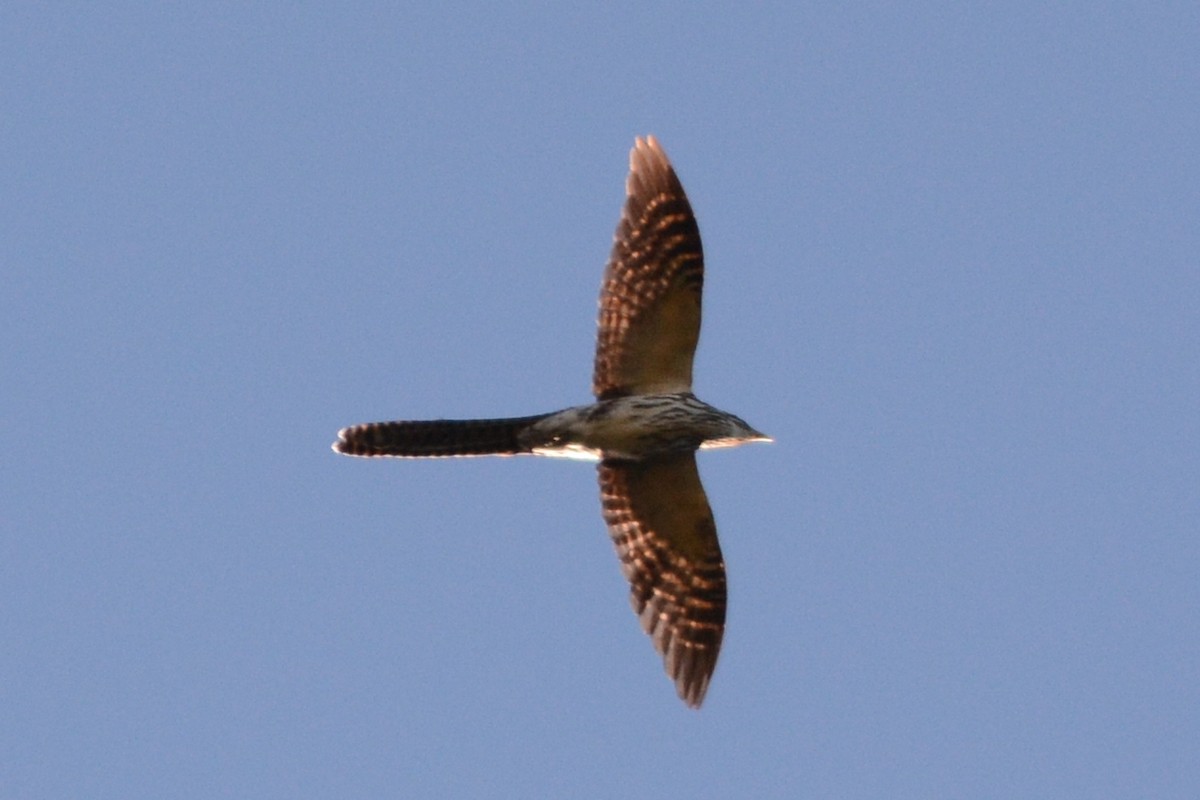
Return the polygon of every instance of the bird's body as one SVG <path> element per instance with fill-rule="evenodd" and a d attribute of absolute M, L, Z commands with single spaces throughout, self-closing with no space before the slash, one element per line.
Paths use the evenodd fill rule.
<path fill-rule="evenodd" d="M 434 457 L 529 454 L 599 460 L 602 511 L 632 591 L 632 604 L 663 657 L 681 697 L 691 706 L 700 706 L 714 668 L 724 628 L 726 593 L 725 571 L 712 516 L 695 464 L 695 450 L 770 440 L 737 417 L 702 402 L 691 393 L 692 360 L 699 333 L 703 262 L 698 228 L 683 189 L 654 137 L 636 140 L 627 185 L 627 200 L 601 290 L 599 330 L 593 384 L 595 403 L 528 417 L 500 419 L 399 421 L 361 424 L 341 430 L 334 450 L 353 456 Z"/>
<path fill-rule="evenodd" d="M 441 420 L 368 423 L 339 431 L 338 452 L 354 456 L 441 457 L 526 454 L 596 461 L 607 459 L 638 461 L 665 455 L 767 440 L 740 419 L 704 403 L 690 393 L 630 395 L 531 417 L 484 420 Z"/>

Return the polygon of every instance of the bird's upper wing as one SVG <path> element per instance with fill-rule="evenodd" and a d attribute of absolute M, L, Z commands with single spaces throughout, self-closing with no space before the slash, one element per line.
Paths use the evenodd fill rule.
<path fill-rule="evenodd" d="M 693 357 L 700 330 L 703 259 L 699 230 L 686 195 L 663 150 L 652 136 L 637 140 L 631 152 L 626 201 L 601 289 L 598 338 L 592 390 L 599 400 L 628 395 L 691 391 Z"/>
<path fill-rule="evenodd" d="M 674 680 L 679 696 L 691 707 L 701 706 L 717 659 L 724 628 L 727 593 L 725 571 L 713 517 L 691 452 L 667 458 L 637 462 L 604 460 L 599 466 L 602 508 L 625 575 L 631 584 L 633 608 L 664 659 L 667 673 Z"/>

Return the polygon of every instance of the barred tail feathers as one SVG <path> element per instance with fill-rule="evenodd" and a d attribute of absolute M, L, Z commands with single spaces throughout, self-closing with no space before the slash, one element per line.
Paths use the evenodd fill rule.
<path fill-rule="evenodd" d="M 512 455 L 531 452 L 528 447 L 523 447 L 518 440 L 520 432 L 550 414 L 543 414 L 528 417 L 478 420 L 438 420 L 378 422 L 356 425 L 340 430 L 333 450 L 344 455 L 367 457 L 444 457 L 498 455 Z"/>

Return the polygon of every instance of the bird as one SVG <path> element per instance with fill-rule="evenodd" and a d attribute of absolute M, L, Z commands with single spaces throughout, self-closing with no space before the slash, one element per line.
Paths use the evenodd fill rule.
<path fill-rule="evenodd" d="M 727 595 L 726 572 L 713 515 L 697 469 L 695 451 L 772 440 L 736 416 L 702 402 L 692 392 L 693 359 L 700 332 L 704 263 L 698 223 L 674 168 L 655 136 L 635 137 L 626 184 L 626 198 L 602 281 L 592 387 L 594 403 L 526 417 L 460 420 L 407 420 L 366 423 L 340 429 L 333 450 L 347 456 L 417 458 L 525 454 L 597 460 L 601 509 L 643 630 L 651 637 L 681 700 L 692 709 L 701 707 L 715 669 L 725 627 Z"/>

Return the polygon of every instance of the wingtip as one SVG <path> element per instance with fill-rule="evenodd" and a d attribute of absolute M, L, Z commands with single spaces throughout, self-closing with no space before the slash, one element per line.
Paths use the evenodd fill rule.
<path fill-rule="evenodd" d="M 689 709 L 699 710 L 702 706 L 709 686 L 711 676 L 705 676 L 698 679 L 689 680 L 681 679 L 676 683 L 677 695 Z"/>
<path fill-rule="evenodd" d="M 678 180 L 675 176 L 672 164 L 655 136 L 649 134 L 644 137 L 635 137 L 635 143 L 629 154 L 629 171 L 626 183 L 626 192 L 628 197 L 633 198 L 660 192 L 674 190 L 682 195 L 682 187 L 678 186 Z"/>
<path fill-rule="evenodd" d="M 664 151 L 656 137 L 652 134 L 648 134 L 643 137 L 635 137 L 635 143 L 630 152 L 630 170 L 637 170 L 640 161 L 653 159 L 669 163 Z"/>

